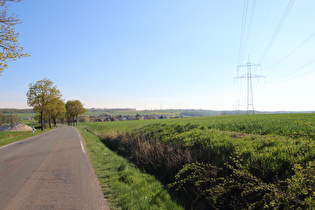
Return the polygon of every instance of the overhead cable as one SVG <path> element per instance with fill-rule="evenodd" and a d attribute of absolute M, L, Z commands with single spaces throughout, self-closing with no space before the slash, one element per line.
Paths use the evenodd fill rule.
<path fill-rule="evenodd" d="M 305 64 L 299 68 L 286 75 L 275 80 L 270 82 L 270 83 L 277 82 L 280 80 L 282 80 L 296 73 L 310 65 L 314 63 L 315 63 L 315 59 L 314 59 L 309 62 Z M 293 78 L 285 80 L 286 81 L 298 78 L 312 72 L 314 70 L 307 72 L 303 74 Z"/>
<path fill-rule="evenodd" d="M 238 63 L 240 64 L 242 60 L 243 55 L 244 39 L 246 26 L 247 16 L 248 4 L 248 0 L 244 0 L 243 11 L 242 21 L 241 34 L 240 40 L 239 53 Z"/>
<path fill-rule="evenodd" d="M 294 53 L 306 43 L 314 36 L 315 36 L 315 32 L 312 34 L 306 39 L 297 47 L 288 54 L 281 59 L 277 62 L 272 65 L 272 66 L 266 68 L 264 69 L 269 69 L 274 67 L 276 66 L 292 55 Z"/>
<path fill-rule="evenodd" d="M 284 22 L 295 0 L 290 0 L 290 1 L 277 27 L 272 37 L 263 54 L 259 62 L 259 63 L 263 63 L 262 62 L 265 58 L 273 43 Z"/>
<path fill-rule="evenodd" d="M 244 56 L 247 46 L 248 41 L 250 36 L 251 28 L 252 23 L 254 15 L 256 4 L 256 0 L 253 0 L 252 7 L 250 13 L 250 17 L 248 23 L 247 36 L 246 34 L 245 42 L 242 55 L 241 60 L 242 61 L 244 57 Z"/>

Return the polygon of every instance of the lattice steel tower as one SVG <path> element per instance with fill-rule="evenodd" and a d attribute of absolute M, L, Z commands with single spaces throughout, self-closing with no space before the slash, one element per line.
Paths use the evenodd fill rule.
<path fill-rule="evenodd" d="M 261 69 L 261 65 L 259 64 L 253 64 L 248 61 L 247 64 L 237 66 L 237 70 L 239 73 L 239 69 L 242 68 L 246 67 L 247 69 L 247 74 L 245 74 L 241 76 L 234 77 L 234 79 L 247 79 L 247 114 L 253 114 L 255 113 L 254 109 L 253 96 L 252 79 L 255 78 L 261 78 L 265 76 L 255 75 L 257 74 L 252 74 L 252 67 L 256 67 Z"/>

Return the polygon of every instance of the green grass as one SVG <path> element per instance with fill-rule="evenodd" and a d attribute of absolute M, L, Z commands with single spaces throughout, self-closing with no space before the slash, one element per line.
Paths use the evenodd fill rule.
<path fill-rule="evenodd" d="M 273 201 L 280 208 L 294 205 L 303 208 L 315 205 L 314 181 L 309 180 L 305 177 L 310 177 L 314 170 L 315 147 L 315 113 L 311 114 L 246 115 L 219 116 L 209 117 L 164 120 L 152 120 L 117 122 L 83 123 L 97 135 L 102 137 L 103 141 L 113 149 L 125 155 L 139 167 L 149 171 L 157 177 L 165 178 L 166 165 L 163 165 L 163 156 L 168 160 L 180 160 L 176 168 L 182 168 L 181 172 L 176 177 L 166 177 L 163 183 L 173 182 L 175 178 L 174 186 L 178 185 L 184 191 L 194 192 L 196 196 L 191 199 L 192 203 L 196 197 L 204 199 L 214 208 L 220 208 L 221 203 L 224 207 L 231 207 L 229 202 L 234 199 L 239 208 L 259 208 L 264 206 L 275 207 Z M 189 151 L 192 158 L 191 163 L 184 158 L 170 151 Z M 305 183 L 303 187 L 295 188 L 301 183 Z M 174 174 L 171 167 L 168 174 Z M 190 197 L 193 193 L 188 193 L 186 197 Z M 139 137 L 144 140 L 139 144 Z M 161 153 L 155 153 L 159 148 Z M 157 170 L 150 170 L 157 167 Z M 215 195 L 207 196 L 211 193 Z"/>
<path fill-rule="evenodd" d="M 44 131 L 38 130 L 37 129 L 33 135 L 32 131 L 6 131 L 0 132 L 0 146 L 3 146 L 17 141 L 31 137 L 37 135 L 44 133 L 53 129 L 54 128 L 50 129 L 45 129 Z"/>
<path fill-rule="evenodd" d="M 27 117 L 35 117 L 36 113 L 16 113 L 22 120 Z"/>
<path fill-rule="evenodd" d="M 100 140 L 100 138 L 89 132 L 84 132 L 84 126 L 82 125 L 77 127 L 78 128 L 83 138 L 87 148 L 90 158 L 102 187 L 105 196 L 108 200 L 111 209 L 182 209 L 176 202 L 172 201 L 171 197 L 165 189 L 162 184 L 157 181 L 153 176 L 141 173 L 136 167 L 125 159 L 119 156 L 114 152 L 108 149 Z"/>
<path fill-rule="evenodd" d="M 315 113 L 311 114 L 280 114 L 258 115 L 231 115 L 217 116 L 194 118 L 167 119 L 157 120 L 139 120 L 131 121 L 97 122 L 81 123 L 86 125 L 98 133 L 102 133 L 111 130 L 119 130 L 130 131 L 145 125 L 158 124 L 156 123 L 183 125 L 189 123 L 207 129 L 216 129 L 224 131 L 233 131 L 241 133 L 264 135 L 273 134 L 283 136 L 293 136 L 300 137 L 303 135 L 315 135 Z"/>

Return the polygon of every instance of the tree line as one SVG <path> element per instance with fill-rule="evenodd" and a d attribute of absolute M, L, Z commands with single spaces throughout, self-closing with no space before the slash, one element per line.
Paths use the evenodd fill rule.
<path fill-rule="evenodd" d="M 11 123 L 16 122 L 20 122 L 21 120 L 21 118 L 16 114 L 11 114 L 7 115 L 7 114 L 0 113 L 0 125 L 3 124 Z"/>
<path fill-rule="evenodd" d="M 77 125 L 77 120 L 78 116 L 86 112 L 86 110 L 83 105 L 79 100 L 69 100 L 65 103 L 61 93 L 53 83 L 51 80 L 45 78 L 34 83 L 29 83 L 29 89 L 26 95 L 27 97 L 27 103 L 38 115 L 34 118 L 40 121 L 41 125 L 41 130 L 44 130 L 44 126 L 45 122 L 48 122 L 50 129 L 52 126 L 52 121 L 55 127 L 58 120 L 64 123 L 65 118 L 68 124 L 72 124 Z"/>
<path fill-rule="evenodd" d="M 23 109 L 7 108 L 3 108 L 5 109 L 0 109 L 0 113 L 6 114 L 10 114 L 23 113 L 33 113 L 35 112 L 31 109 Z"/>

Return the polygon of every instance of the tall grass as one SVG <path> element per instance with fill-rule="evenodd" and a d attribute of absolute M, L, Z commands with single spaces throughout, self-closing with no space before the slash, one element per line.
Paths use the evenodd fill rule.
<path fill-rule="evenodd" d="M 154 176 L 142 173 L 132 164 L 128 162 L 125 158 L 119 156 L 114 152 L 110 150 L 102 143 L 98 137 L 89 132 L 84 132 L 84 126 L 79 126 L 80 132 L 84 140 L 90 156 L 90 158 L 100 182 L 105 196 L 108 199 L 111 209 L 183 209 L 174 201 L 173 201 L 169 194 L 160 182 L 156 180 Z"/>

